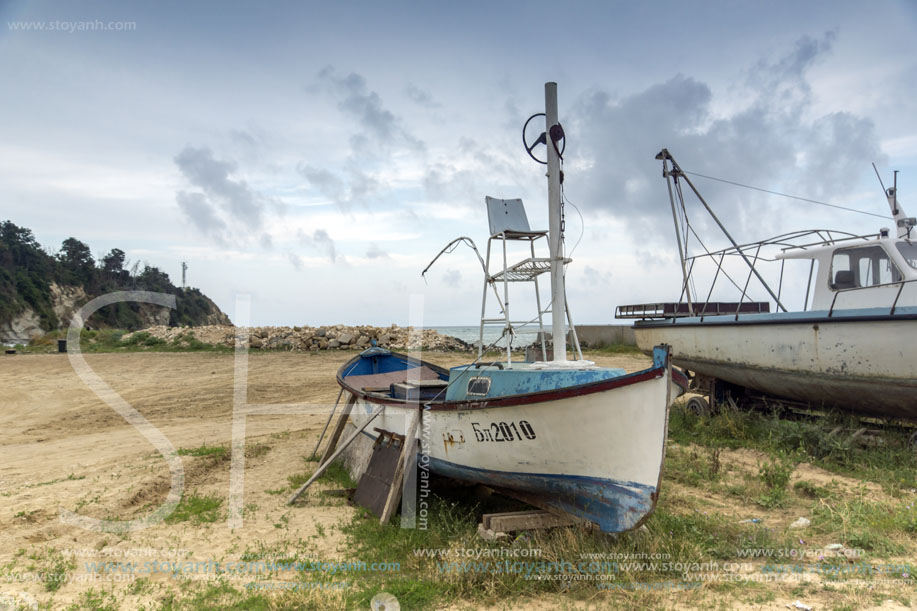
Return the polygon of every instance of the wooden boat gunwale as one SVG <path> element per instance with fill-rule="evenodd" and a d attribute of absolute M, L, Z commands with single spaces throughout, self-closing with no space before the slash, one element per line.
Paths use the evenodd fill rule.
<path fill-rule="evenodd" d="M 523 406 L 602 392 L 665 376 L 666 366 L 654 364 L 654 366 L 640 371 L 603 380 L 548 390 L 483 399 L 452 401 L 439 400 L 421 401 L 433 411 L 473 410 Z M 347 383 L 343 372 L 363 358 L 362 353 L 357 355 L 339 368 L 337 375 L 338 384 L 356 397 L 375 404 L 394 405 L 418 404 L 418 400 L 407 400 L 394 398 L 362 389 L 358 389 Z M 439 374 L 448 374 L 449 370 L 425 361 L 396 352 L 389 352 L 390 356 L 404 359 L 410 364 L 429 367 Z"/>

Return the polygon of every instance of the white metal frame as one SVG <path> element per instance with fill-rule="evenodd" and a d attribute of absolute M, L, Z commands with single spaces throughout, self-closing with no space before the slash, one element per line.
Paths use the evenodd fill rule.
<path fill-rule="evenodd" d="M 551 259 L 547 257 L 537 257 L 535 251 L 535 241 L 541 238 L 547 238 L 547 231 L 517 231 L 505 230 L 494 234 L 488 239 L 485 263 L 485 276 L 482 295 L 481 319 L 480 323 L 478 357 L 482 358 L 484 349 L 484 328 L 489 325 L 502 325 L 506 339 L 506 357 L 507 367 L 512 365 L 511 342 L 513 336 L 520 333 L 538 333 L 543 355 L 547 356 L 546 336 L 544 321 L 544 315 L 552 313 L 554 308 L 553 299 L 546 307 L 542 307 L 538 276 L 551 271 Z M 537 313 L 536 318 L 525 321 L 512 319 L 510 314 L 509 299 L 509 283 L 532 282 L 535 290 Z M 507 245 L 508 241 L 529 241 L 530 256 L 513 264 L 509 263 Z M 501 309 L 502 318 L 487 318 L 488 285 L 492 286 L 494 293 L 499 300 L 500 292 L 496 285 L 501 281 L 503 285 Z M 569 327 L 572 332 L 573 345 L 579 359 L 583 359 L 581 350 L 565 296 L 563 305 Z M 491 271 L 491 258 L 495 241 L 502 241 L 502 264 L 495 272 Z M 537 323 L 537 331 L 525 329 Z M 562 333 L 561 343 L 566 344 L 566 334 Z M 569 263 L 572 259 L 563 259 L 563 265 Z"/>

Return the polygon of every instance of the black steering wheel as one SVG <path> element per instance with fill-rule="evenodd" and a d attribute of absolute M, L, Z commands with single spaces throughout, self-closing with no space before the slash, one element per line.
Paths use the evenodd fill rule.
<path fill-rule="evenodd" d="M 540 144 L 547 145 L 546 133 L 542 132 L 530 145 L 526 138 L 526 134 L 529 123 L 534 119 L 538 117 L 544 117 L 546 113 L 536 113 L 529 117 L 524 124 L 522 132 L 523 145 L 530 157 L 537 162 L 546 166 L 547 160 L 538 159 L 532 151 Z M 564 131 L 560 123 L 550 127 L 552 144 L 559 157 L 562 159 L 566 144 Z M 560 146 L 558 149 L 558 142 L 560 142 Z"/>

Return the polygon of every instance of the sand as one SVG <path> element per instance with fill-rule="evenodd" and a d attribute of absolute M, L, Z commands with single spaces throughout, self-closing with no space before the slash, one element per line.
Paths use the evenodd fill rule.
<path fill-rule="evenodd" d="M 312 449 L 339 391 L 333 376 L 340 365 L 353 356 L 353 352 L 251 354 L 249 359 L 248 402 L 260 404 L 304 403 L 315 409 L 311 414 L 254 416 L 246 419 L 246 443 L 255 450 L 245 464 L 243 525 L 231 531 L 224 518 L 209 524 L 161 524 L 127 535 L 94 532 L 60 522 L 61 509 L 96 518 L 127 520 L 147 515 L 166 499 L 170 480 L 166 461 L 141 434 L 83 384 L 64 355 L 17 355 L 0 358 L 0 569 L 7 577 L 0 587 L 3 596 L 25 596 L 56 608 L 75 602 L 93 583 L 75 581 L 92 575 L 84 563 L 105 560 L 225 562 L 258 552 L 281 555 L 292 546 L 325 560 L 348 560 L 346 545 L 336 526 L 355 511 L 341 501 L 318 497 L 319 484 L 303 507 L 289 508 L 285 503 L 290 475 L 315 468 L 303 459 Z M 209 353 L 115 353 L 86 355 L 87 362 L 105 382 L 181 450 L 230 443 L 232 436 L 234 355 Z M 227 456 L 222 459 L 182 456 L 186 493 L 223 499 L 223 513 L 228 505 L 230 462 Z M 150 604 L 176 583 L 172 574 L 154 574 L 152 591 L 130 596 L 115 582 L 121 604 Z M 50 593 L 36 574 L 61 572 L 56 567 L 70 558 L 70 581 Z M 598 358 L 605 364 L 634 369 L 645 367 L 650 360 L 636 354 Z M 447 367 L 468 361 L 466 355 L 437 352 L 428 358 Z"/>

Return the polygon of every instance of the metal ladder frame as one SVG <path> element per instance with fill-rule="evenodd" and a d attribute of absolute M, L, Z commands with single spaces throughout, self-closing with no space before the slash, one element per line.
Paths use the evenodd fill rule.
<path fill-rule="evenodd" d="M 511 366 L 512 360 L 510 339 L 516 332 L 516 324 L 520 330 L 534 323 L 534 319 L 529 321 L 515 321 L 511 319 L 509 307 L 509 282 L 533 282 L 536 296 L 538 331 L 543 356 L 547 356 L 546 336 L 543 317 L 552 312 L 553 303 L 542 309 L 538 278 L 540 274 L 550 272 L 550 259 L 536 257 L 534 243 L 540 238 L 547 238 L 546 232 L 530 232 L 502 231 L 493 235 L 488 239 L 485 263 L 485 275 L 483 287 L 481 317 L 479 331 L 478 359 L 483 356 L 484 346 L 484 329 L 486 325 L 502 324 L 506 338 L 506 365 Z M 499 318 L 487 318 L 486 314 L 488 285 L 492 286 L 495 294 L 499 299 L 499 292 L 495 283 L 503 281 L 503 300 L 500 304 L 503 316 Z M 531 256 L 512 265 L 508 264 L 507 249 L 507 241 L 524 241 L 529 240 Z M 499 272 L 491 273 L 491 258 L 494 240 L 502 241 L 503 265 Z M 567 322 L 572 333 L 573 345 L 579 359 L 583 358 L 580 346 L 568 304 L 564 295 Z M 571 259 L 565 259 L 564 264 L 570 263 Z"/>

